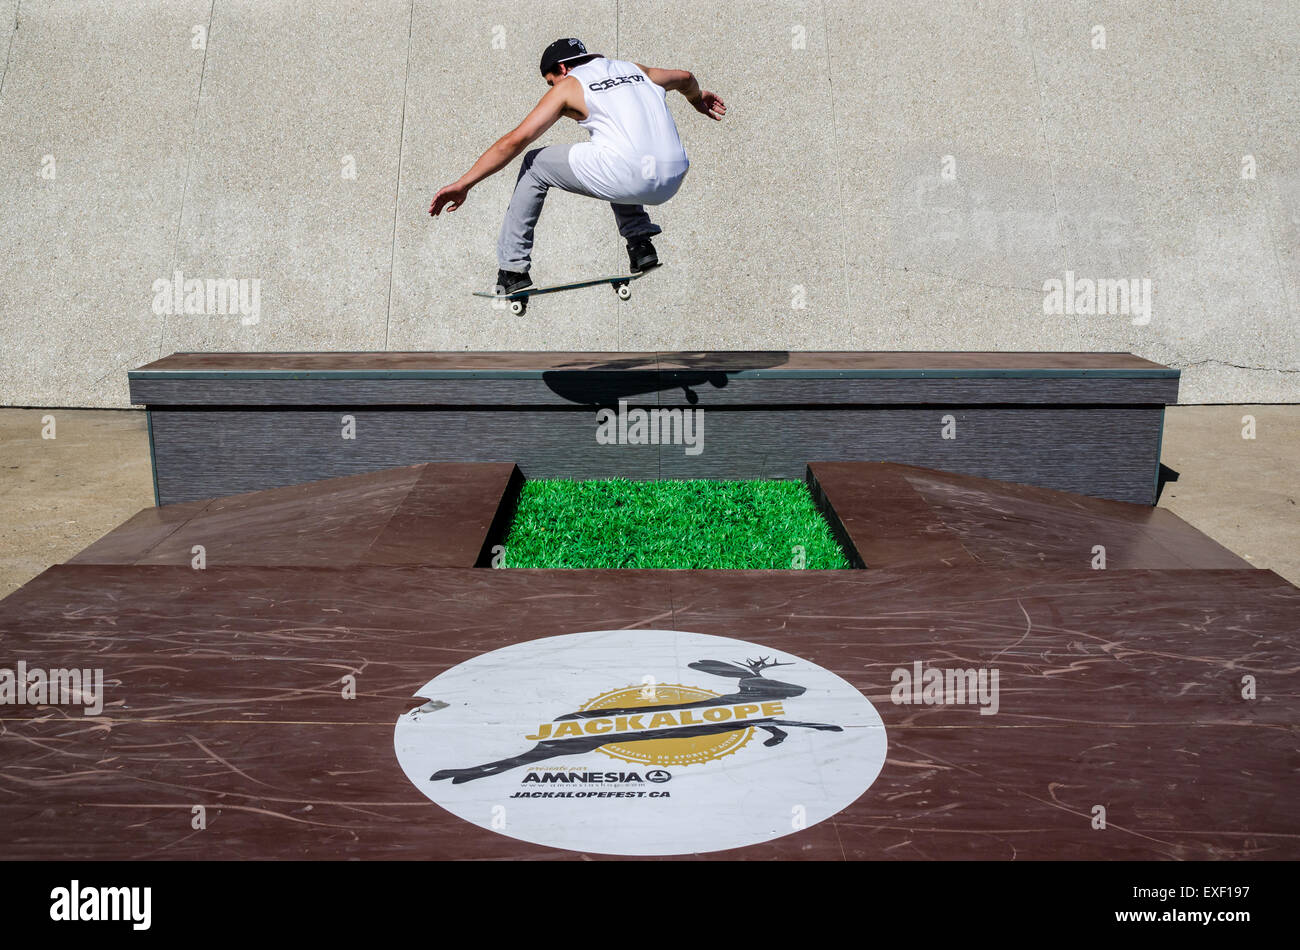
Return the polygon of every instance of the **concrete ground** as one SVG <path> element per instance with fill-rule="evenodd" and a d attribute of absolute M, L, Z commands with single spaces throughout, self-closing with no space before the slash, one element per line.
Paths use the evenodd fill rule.
<path fill-rule="evenodd" d="M 142 410 L 0 409 L 0 496 L 6 501 L 0 513 L 0 597 L 5 596 L 49 567 L 67 559 L 153 501 L 146 420 Z M 1251 562 L 1300 585 L 1300 406 L 1293 405 L 1172 406 L 1167 413 L 1162 455 L 1164 464 L 1179 476 L 1166 484 L 1159 503 Z M 1245 416 L 1254 417 L 1255 439 L 1241 438 Z M 46 417 L 53 417 L 55 439 L 41 438 Z"/>

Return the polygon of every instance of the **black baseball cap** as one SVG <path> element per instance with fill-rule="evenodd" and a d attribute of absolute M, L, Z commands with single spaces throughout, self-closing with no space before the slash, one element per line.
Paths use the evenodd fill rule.
<path fill-rule="evenodd" d="M 541 58 L 540 69 L 543 76 L 557 73 L 559 64 L 591 55 L 587 50 L 584 44 L 577 38 L 558 39 L 547 47 Z"/>

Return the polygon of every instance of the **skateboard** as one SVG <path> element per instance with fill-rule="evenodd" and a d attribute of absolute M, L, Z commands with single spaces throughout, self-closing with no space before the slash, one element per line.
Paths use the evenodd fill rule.
<path fill-rule="evenodd" d="M 528 299 L 532 296 L 604 284 L 611 284 L 615 292 L 622 301 L 631 297 L 629 282 L 645 275 L 648 271 L 633 274 L 614 275 L 544 286 L 532 286 L 504 294 L 476 291 L 472 295 L 498 300 L 509 300 L 511 313 L 518 316 L 526 312 Z"/>

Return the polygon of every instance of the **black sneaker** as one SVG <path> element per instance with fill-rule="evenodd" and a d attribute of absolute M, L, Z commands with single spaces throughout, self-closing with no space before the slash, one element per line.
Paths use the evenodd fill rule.
<path fill-rule="evenodd" d="M 532 286 L 532 281 L 529 272 L 515 272 L 499 269 L 497 277 L 496 293 L 500 295 L 508 294 Z"/>
<path fill-rule="evenodd" d="M 643 238 L 628 242 L 627 248 L 629 256 L 629 265 L 631 273 L 639 273 L 660 265 L 654 246 L 648 238 Z"/>

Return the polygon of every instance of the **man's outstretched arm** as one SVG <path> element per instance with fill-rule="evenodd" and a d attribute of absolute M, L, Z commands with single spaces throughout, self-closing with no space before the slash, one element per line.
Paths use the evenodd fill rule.
<path fill-rule="evenodd" d="M 655 83 L 668 90 L 680 91 L 698 112 L 719 121 L 726 113 L 725 103 L 715 94 L 706 90 L 702 90 L 693 74 L 689 71 L 651 68 L 635 64 Z"/>
<path fill-rule="evenodd" d="M 467 173 L 454 183 L 444 187 L 437 192 L 430 209 L 430 214 L 436 216 L 445 208 L 449 211 L 455 211 L 463 204 L 470 188 L 508 165 L 532 143 L 542 136 L 562 115 L 568 98 L 568 89 L 561 89 L 562 83 L 550 89 L 520 125 L 497 141 L 483 153 Z"/>

